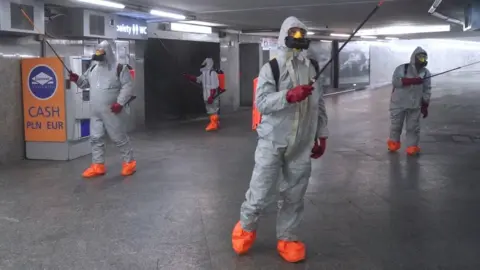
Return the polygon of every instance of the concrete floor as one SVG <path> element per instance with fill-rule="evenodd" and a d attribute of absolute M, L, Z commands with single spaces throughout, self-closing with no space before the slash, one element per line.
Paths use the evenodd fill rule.
<path fill-rule="evenodd" d="M 108 176 L 92 181 L 83 181 L 79 176 L 89 162 L 89 157 L 70 162 L 24 162 L 17 166 L 0 168 L 0 269 L 91 269 L 170 269 L 175 270 L 200 269 L 306 269 L 387 270 L 480 269 L 480 122 L 480 92 L 475 81 L 456 80 L 450 77 L 449 82 L 437 83 L 431 107 L 431 117 L 423 121 L 422 156 L 408 159 L 403 152 L 396 154 L 387 153 L 385 143 L 388 132 L 388 111 L 389 87 L 327 98 L 331 135 L 326 156 L 314 163 L 311 182 L 306 195 L 306 210 L 302 236 L 308 247 L 308 259 L 305 263 L 294 265 L 283 262 L 276 253 L 275 223 L 275 206 L 267 211 L 258 234 L 258 240 L 249 256 L 238 257 L 232 252 L 230 235 L 251 176 L 256 135 L 250 129 L 250 114 L 246 112 L 224 117 L 220 133 L 205 134 L 203 121 L 184 124 L 165 130 L 134 135 L 139 172 L 130 178 L 119 177 L 120 163 L 116 149 L 109 147 Z"/>

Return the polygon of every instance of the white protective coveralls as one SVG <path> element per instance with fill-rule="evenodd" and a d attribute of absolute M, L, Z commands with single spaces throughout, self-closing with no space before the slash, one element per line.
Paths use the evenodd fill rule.
<path fill-rule="evenodd" d="M 306 56 L 306 51 L 295 52 L 285 46 L 285 39 L 290 28 L 297 27 L 307 30 L 306 26 L 294 17 L 288 17 L 282 25 L 278 41 L 279 47 L 279 53 L 277 57 L 280 72 L 278 90 L 269 64 L 264 65 L 259 74 L 256 95 L 256 105 L 262 116 L 262 120 L 257 129 L 259 138 L 255 154 L 255 165 L 246 198 L 241 207 L 240 224 L 245 231 L 255 231 L 260 214 L 275 199 L 281 171 L 283 178 L 280 188 L 280 194 L 281 206 L 278 212 L 277 223 L 277 239 L 287 241 L 297 241 L 297 230 L 301 220 L 304 208 L 304 198 L 311 172 L 311 152 L 314 140 L 320 137 L 328 137 L 327 118 L 323 96 L 323 90 L 322 83 L 318 79 L 312 94 L 302 102 L 292 104 L 288 103 L 286 97 L 288 91 L 298 85 L 308 84 L 310 79 L 315 76 L 316 72 L 314 67 Z"/>
<path fill-rule="evenodd" d="M 106 53 L 106 61 L 98 62 L 94 68 L 90 68 L 77 80 L 77 86 L 83 89 L 90 88 L 91 117 L 90 120 L 90 137 L 92 148 L 92 162 L 95 164 L 103 164 L 105 161 L 105 130 L 120 151 L 124 162 L 129 164 L 133 159 L 133 151 L 126 130 L 126 111 L 124 108 L 120 113 L 116 114 L 111 111 L 111 105 L 117 102 L 124 107 L 133 95 L 133 81 L 130 73 L 127 67 L 124 67 L 119 76 L 117 76 L 117 62 L 111 46 L 105 40 L 98 45 L 98 49 L 103 49 Z"/>
<path fill-rule="evenodd" d="M 219 109 L 219 98 L 215 99 L 212 104 L 208 104 L 207 101 L 211 93 L 211 88 L 216 90 L 219 86 L 219 81 L 218 76 L 215 70 L 213 69 L 214 65 L 214 61 L 210 58 L 206 58 L 202 64 L 205 66 L 200 69 L 201 75 L 197 77 L 197 83 L 202 84 L 203 90 L 203 97 L 207 113 L 210 115 L 214 115 L 218 113 Z"/>
<path fill-rule="evenodd" d="M 406 142 L 408 147 L 417 147 L 419 143 L 421 110 L 422 102 L 429 103 L 431 94 L 431 81 L 429 78 L 424 80 L 423 84 L 417 85 L 403 86 L 402 82 L 402 78 L 415 78 L 417 77 L 424 78 L 432 76 L 427 68 L 423 68 L 417 71 L 415 64 L 416 55 L 421 54 L 426 54 L 426 51 L 420 47 L 417 47 L 412 54 L 406 75 L 405 74 L 404 64 L 397 67 L 394 72 L 392 78 L 393 90 L 390 103 L 390 116 L 391 120 L 390 135 L 390 140 L 396 142 L 400 142 L 404 121 L 406 122 Z"/>

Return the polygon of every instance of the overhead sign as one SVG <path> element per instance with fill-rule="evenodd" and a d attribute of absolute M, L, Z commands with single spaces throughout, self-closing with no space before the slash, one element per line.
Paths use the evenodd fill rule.
<path fill-rule="evenodd" d="M 147 25 L 146 21 L 138 19 L 131 18 L 127 17 L 119 16 L 116 21 L 117 23 L 116 27 L 117 37 L 121 39 L 148 39 L 147 29 Z"/>
<path fill-rule="evenodd" d="M 65 92 L 63 72 L 63 66 L 56 56 L 50 58 L 35 58 L 22 60 L 22 88 L 23 96 L 24 118 L 25 141 L 44 142 L 62 142 L 66 141 L 66 123 L 65 100 Z"/>

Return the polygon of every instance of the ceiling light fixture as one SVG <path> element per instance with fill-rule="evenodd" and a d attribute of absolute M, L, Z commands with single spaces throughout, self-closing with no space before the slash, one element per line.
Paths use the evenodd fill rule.
<path fill-rule="evenodd" d="M 316 33 L 312 32 L 307 32 L 307 35 L 314 35 Z"/>
<path fill-rule="evenodd" d="M 377 39 L 377 37 L 375 36 L 361 36 L 361 38 L 366 39 Z"/>
<path fill-rule="evenodd" d="M 450 25 L 426 25 L 422 26 L 395 26 L 379 28 L 360 30 L 357 34 L 358 36 L 385 35 L 393 35 L 410 34 L 425 33 L 442 32 L 446 32 L 450 31 Z"/>
<path fill-rule="evenodd" d="M 163 11 L 151 9 L 150 14 L 156 16 L 169 18 L 181 20 L 185 20 L 186 18 L 186 16 L 180 14 Z"/>
<path fill-rule="evenodd" d="M 322 42 L 330 43 L 333 41 L 329 40 L 319 40 Z"/>
<path fill-rule="evenodd" d="M 339 37 L 348 37 L 351 35 L 347 34 L 335 33 L 331 33 L 330 36 Z"/>
<path fill-rule="evenodd" d="M 79 2 L 87 3 L 97 5 L 113 8 L 122 9 L 126 8 L 124 7 L 126 6 L 122 4 L 109 1 L 101 0 L 76 0 Z"/>
<path fill-rule="evenodd" d="M 210 34 L 212 33 L 212 29 L 211 27 L 195 25 L 180 23 L 170 23 L 171 30 L 174 31 L 186 32 L 195 33 Z"/>
<path fill-rule="evenodd" d="M 385 37 L 386 40 L 399 40 L 399 38 L 395 37 Z"/>
<path fill-rule="evenodd" d="M 219 27 L 226 26 L 226 25 L 203 21 L 197 21 L 191 20 L 193 21 L 181 21 L 180 23 L 190 24 L 197 25 L 206 26 L 215 27 Z"/>
<path fill-rule="evenodd" d="M 38 56 L 31 55 L 17 54 L 0 54 L 0 57 L 11 58 L 38 58 Z"/>

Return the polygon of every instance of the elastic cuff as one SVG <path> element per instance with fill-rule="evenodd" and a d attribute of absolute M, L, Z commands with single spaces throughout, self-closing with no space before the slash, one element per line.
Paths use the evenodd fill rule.
<path fill-rule="evenodd" d="M 277 236 L 277 240 L 281 241 L 290 242 L 298 242 L 299 240 L 300 239 L 296 236 L 287 236 L 281 235 L 283 236 Z"/>

